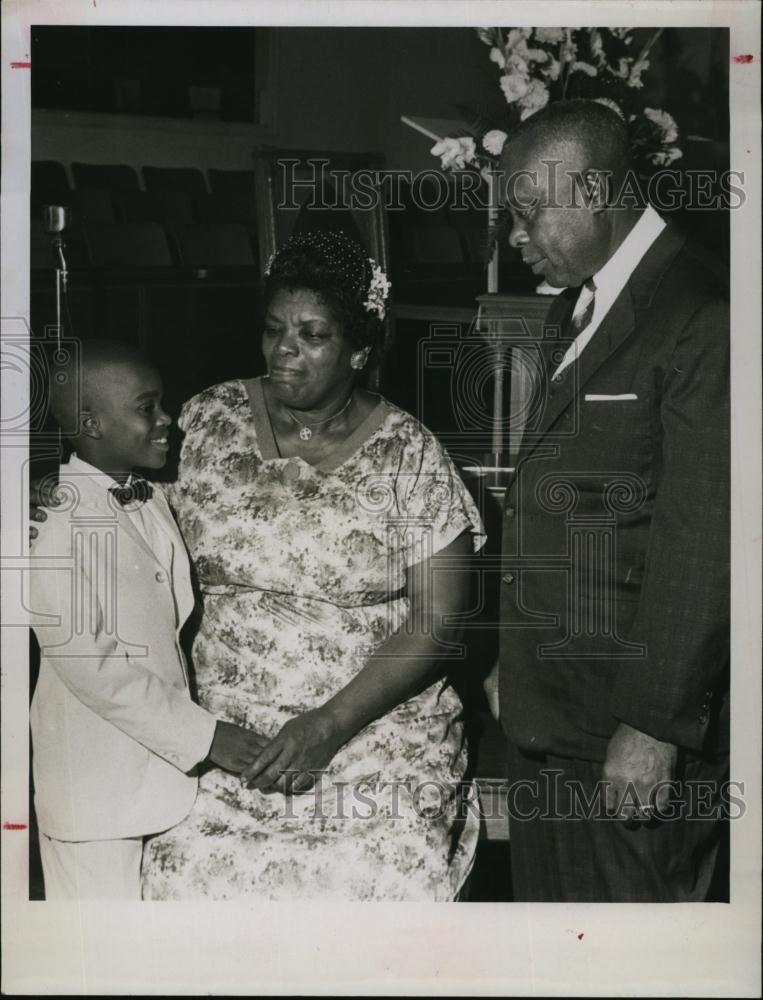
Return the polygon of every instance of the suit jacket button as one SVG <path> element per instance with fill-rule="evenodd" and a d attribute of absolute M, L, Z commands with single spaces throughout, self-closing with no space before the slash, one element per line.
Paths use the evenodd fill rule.
<path fill-rule="evenodd" d="M 564 381 L 564 377 L 561 373 L 559 374 L 555 374 L 552 378 L 552 382 L 558 384 Z"/>
<path fill-rule="evenodd" d="M 515 579 L 515 575 L 511 573 L 507 573 L 502 577 L 502 581 L 507 584 L 512 584 Z"/>
<path fill-rule="evenodd" d="M 162 583 L 166 581 L 166 574 L 161 571 L 157 571 L 155 575 L 155 579 L 158 583 Z"/>

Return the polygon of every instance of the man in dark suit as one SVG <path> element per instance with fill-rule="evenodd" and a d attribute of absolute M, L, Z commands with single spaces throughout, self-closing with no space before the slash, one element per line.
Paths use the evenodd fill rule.
<path fill-rule="evenodd" d="M 525 121 L 506 143 L 502 163 L 505 197 L 512 224 L 509 239 L 537 275 L 566 290 L 554 300 L 538 350 L 540 391 L 528 416 L 516 473 L 505 498 L 498 690 L 501 722 L 509 740 L 510 838 L 514 899 L 542 901 L 689 901 L 706 899 L 716 859 L 728 762 L 729 544 L 728 308 L 723 286 L 670 224 L 622 193 L 631 167 L 626 127 L 617 112 L 590 100 L 552 104 Z"/>

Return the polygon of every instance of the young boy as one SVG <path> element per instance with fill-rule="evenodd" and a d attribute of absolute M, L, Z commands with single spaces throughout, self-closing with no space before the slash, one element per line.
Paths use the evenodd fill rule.
<path fill-rule="evenodd" d="M 187 553 L 162 491 L 134 474 L 134 468 L 159 469 L 166 463 L 170 419 L 161 407 L 162 382 L 156 370 L 133 348 L 112 341 L 84 343 L 79 401 L 71 388 L 52 387 L 53 415 L 78 413 L 80 427 L 72 440 L 77 452 L 60 468 L 59 483 L 65 498 L 38 526 L 31 557 L 31 608 L 39 623 L 33 626 L 41 648 L 40 673 L 31 708 L 35 797 L 46 899 L 140 899 L 140 870 L 143 836 L 170 828 L 186 816 L 195 800 L 197 779 L 189 773 L 204 758 L 237 773 L 252 762 L 263 741 L 252 732 L 216 719 L 191 700 L 179 633 L 194 604 Z"/>

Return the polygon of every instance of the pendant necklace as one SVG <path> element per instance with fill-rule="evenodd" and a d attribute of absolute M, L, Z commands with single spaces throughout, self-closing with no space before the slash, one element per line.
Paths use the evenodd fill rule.
<path fill-rule="evenodd" d="M 346 411 L 353 399 L 354 393 L 351 393 L 347 401 L 341 409 L 334 414 L 322 420 L 309 425 L 299 420 L 288 406 L 283 405 L 289 415 L 300 428 L 299 432 L 299 436 L 302 441 L 309 441 L 313 435 L 313 429 L 331 421 Z"/>

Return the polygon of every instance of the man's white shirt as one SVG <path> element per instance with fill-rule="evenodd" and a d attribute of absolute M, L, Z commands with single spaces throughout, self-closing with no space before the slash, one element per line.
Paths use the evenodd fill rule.
<path fill-rule="evenodd" d="M 555 377 L 576 360 L 588 344 L 640 261 L 663 230 L 666 223 L 651 206 L 647 206 L 634 226 L 612 256 L 592 278 L 595 288 L 594 310 L 589 323 L 577 336 L 567 350 L 561 362 L 554 373 Z M 582 314 L 590 300 L 591 292 L 583 285 L 572 316 Z"/>

